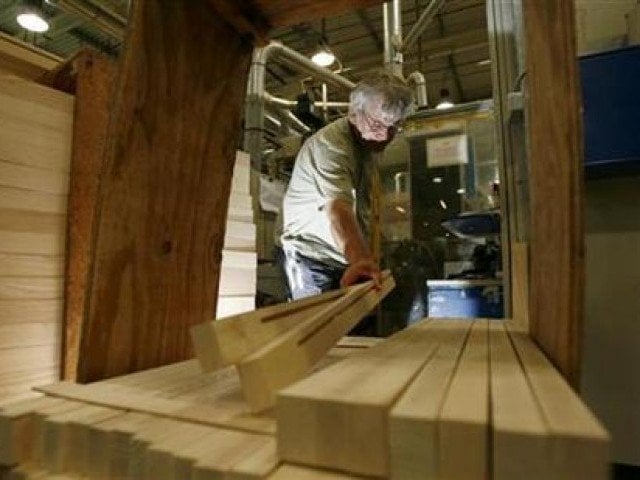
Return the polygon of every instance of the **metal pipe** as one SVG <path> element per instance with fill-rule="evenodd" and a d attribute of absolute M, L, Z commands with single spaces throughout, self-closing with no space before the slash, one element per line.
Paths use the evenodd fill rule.
<path fill-rule="evenodd" d="M 408 83 L 414 87 L 415 94 L 415 98 L 418 108 L 423 108 L 428 106 L 428 97 L 425 77 L 422 73 L 418 71 L 413 71 L 407 78 Z"/>
<path fill-rule="evenodd" d="M 314 64 L 311 60 L 279 42 L 273 41 L 264 47 L 254 50 L 251 68 L 247 86 L 247 96 L 245 112 L 245 128 L 244 149 L 250 154 L 252 163 L 255 169 L 260 169 L 260 164 L 264 127 L 265 87 L 266 63 L 274 59 L 284 61 L 295 69 L 343 89 L 350 90 L 354 88 L 355 84 L 349 80 L 327 69 Z"/>
<path fill-rule="evenodd" d="M 266 103 L 283 107 L 290 108 L 294 107 L 299 103 L 295 100 L 291 100 L 279 97 L 274 96 L 268 92 L 265 92 L 264 99 Z M 349 102 L 331 101 L 327 101 L 326 106 L 329 108 L 349 108 Z M 314 105 L 322 108 L 325 104 L 325 102 L 321 101 L 315 101 Z"/>
<path fill-rule="evenodd" d="M 432 0 L 422 13 L 416 22 L 406 36 L 401 47 L 402 52 L 410 49 L 417 41 L 431 22 L 437 13 L 441 10 L 445 3 L 445 0 Z"/>
<path fill-rule="evenodd" d="M 384 63 L 385 67 L 390 68 L 392 56 L 391 49 L 392 51 L 391 34 L 392 29 L 391 26 L 391 22 L 392 16 L 391 7 L 390 3 L 386 2 L 383 5 L 383 26 L 384 56 Z"/>

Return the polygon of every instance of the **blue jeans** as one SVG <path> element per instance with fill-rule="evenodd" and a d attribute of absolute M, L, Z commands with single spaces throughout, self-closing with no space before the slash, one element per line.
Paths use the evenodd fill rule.
<path fill-rule="evenodd" d="M 301 255 L 296 251 L 292 249 L 285 249 L 283 261 L 284 261 L 283 269 L 285 271 L 290 293 L 293 300 L 315 295 L 328 291 L 340 288 L 340 281 L 345 269 L 325 264 Z"/>

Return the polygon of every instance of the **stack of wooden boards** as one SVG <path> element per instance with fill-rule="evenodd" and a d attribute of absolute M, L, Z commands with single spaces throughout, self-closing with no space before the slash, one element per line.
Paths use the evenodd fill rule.
<path fill-rule="evenodd" d="M 305 299 L 198 325 L 191 329 L 193 344 L 204 371 L 211 371 L 235 364 L 240 374 L 244 396 L 252 411 L 258 411 L 273 407 L 277 392 L 308 374 L 321 358 L 394 288 L 395 284 L 389 272 L 383 272 L 381 289 L 376 290 L 372 281 Z"/>
<path fill-rule="evenodd" d="M 464 321 L 427 319 L 360 354 L 312 375 L 281 392 L 278 397 L 277 410 L 278 455 L 283 461 L 349 472 L 362 475 L 398 479 L 608 479 L 608 435 L 526 334 L 507 330 L 503 321 Z"/>
<path fill-rule="evenodd" d="M 250 193 L 250 157 L 246 152 L 237 151 L 228 208 L 225 240 L 222 257 L 216 313 L 216 317 L 220 318 L 255 309 L 255 298 L 257 283 L 257 275 L 256 232 L 253 215 L 252 200 Z"/>
<path fill-rule="evenodd" d="M 0 399 L 5 400 L 34 396 L 31 387 L 52 382 L 59 378 L 59 356 L 63 315 L 64 271 L 67 201 L 73 127 L 74 97 L 16 77 L 0 75 Z"/>
<path fill-rule="evenodd" d="M 64 382 L 40 389 L 47 397 L 4 406 L 0 412 L 0 461 L 11 479 L 48 478 L 53 472 L 62 475 L 51 478 L 210 479 L 249 479 L 253 478 L 327 480 L 376 478 L 411 479 L 520 479 L 595 480 L 607 478 L 607 434 L 526 334 L 507 330 L 502 321 L 426 320 L 384 341 L 357 343 L 358 347 L 335 347 L 315 373 L 280 393 L 276 410 L 252 415 L 242 399 L 239 375 L 233 366 L 213 373 L 202 373 L 195 359 L 83 386 Z"/>
<path fill-rule="evenodd" d="M 111 479 L 217 479 L 242 480 L 263 478 L 297 480 L 308 478 L 343 478 L 331 475 L 327 477 L 310 469 L 279 464 L 276 453 L 275 422 L 272 412 L 257 415 L 248 413 L 242 398 L 237 371 L 232 367 L 213 373 L 203 373 L 195 360 L 191 360 L 90 384 L 76 384 L 63 382 L 41 389 L 47 396 L 3 406 L 0 412 L 0 477 L 11 479 L 55 478 Z M 375 339 L 348 340 L 332 350 L 319 368 L 324 368 L 376 343 Z"/>

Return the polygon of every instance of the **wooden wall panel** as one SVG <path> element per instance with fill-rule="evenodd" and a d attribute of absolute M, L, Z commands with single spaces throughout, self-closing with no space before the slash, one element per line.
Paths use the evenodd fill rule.
<path fill-rule="evenodd" d="M 554 0 L 527 0 L 523 2 L 526 36 L 527 80 L 529 92 L 531 227 L 530 242 L 530 330 L 533 337 L 574 387 L 579 377 L 580 342 L 582 331 L 584 267 L 582 126 L 580 112 L 580 87 L 576 55 L 573 2 L 561 2 Z"/>
<path fill-rule="evenodd" d="M 74 101 L 72 96 L 18 78 L 0 76 L 0 399 L 3 402 L 34 395 L 30 388 L 59 379 L 59 358 L 61 343 L 67 189 Z"/>
<path fill-rule="evenodd" d="M 165 0 L 142 0 L 134 3 L 127 40 L 117 81 L 103 174 L 100 185 L 79 356 L 78 378 L 85 382 L 180 360 L 192 356 L 188 327 L 213 316 L 235 149 L 252 47 L 219 18 L 206 1 L 176 2 Z"/>

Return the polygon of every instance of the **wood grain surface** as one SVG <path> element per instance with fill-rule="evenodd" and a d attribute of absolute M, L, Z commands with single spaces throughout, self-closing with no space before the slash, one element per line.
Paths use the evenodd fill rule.
<path fill-rule="evenodd" d="M 529 161 L 531 206 L 530 255 L 531 260 L 530 283 L 530 333 L 570 382 L 576 387 L 579 377 L 580 348 L 584 293 L 583 142 L 579 77 L 575 44 L 574 6 L 572 2 L 558 2 L 554 0 L 529 0 L 524 2 L 524 16 L 526 36 L 527 79 L 529 103 L 530 144 Z"/>
<path fill-rule="evenodd" d="M 218 17 L 205 0 L 181 3 L 164 0 L 147 0 L 135 2 L 118 79 L 107 143 L 107 154 L 99 191 L 93 244 L 77 376 L 80 381 L 90 381 L 180 360 L 192 355 L 188 332 L 189 326 L 213 317 L 225 226 L 225 220 L 247 73 L 252 47 Z"/>

